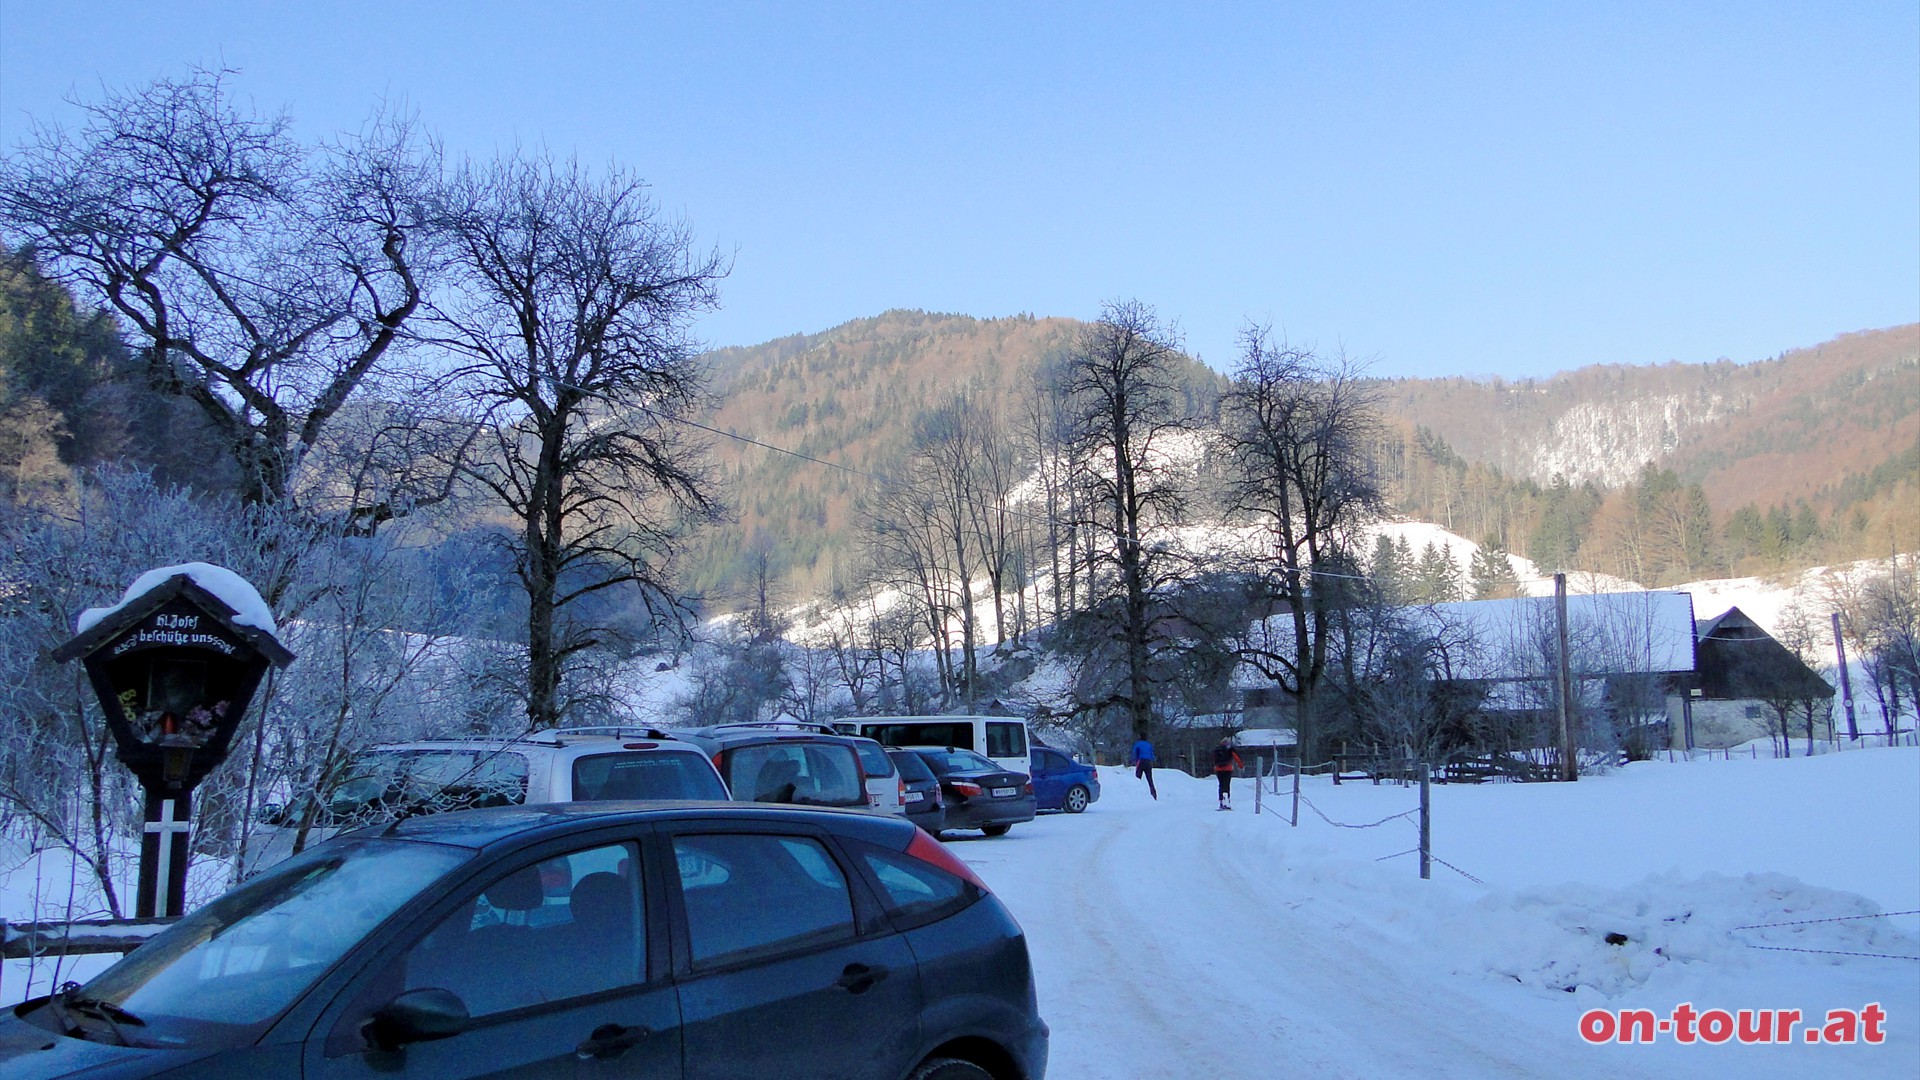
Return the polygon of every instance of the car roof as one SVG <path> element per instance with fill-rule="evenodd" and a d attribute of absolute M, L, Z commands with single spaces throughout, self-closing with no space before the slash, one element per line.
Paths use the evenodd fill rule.
<path fill-rule="evenodd" d="M 743 726 L 727 726 L 705 729 L 677 731 L 676 735 L 690 742 L 704 741 L 714 745 L 730 748 L 747 744 L 785 742 L 827 744 L 854 748 L 854 737 L 836 734 L 767 727 Z"/>
<path fill-rule="evenodd" d="M 384 837 L 478 848 L 506 841 L 531 840 L 596 826 L 692 820 L 745 824 L 775 821 L 816 826 L 838 834 L 882 841 L 908 823 L 904 819 L 853 809 L 816 808 L 774 804 L 725 801 L 598 801 L 590 802 L 532 804 L 452 811 L 411 816 L 386 825 L 372 826 L 347 835 L 361 838 Z"/>
<path fill-rule="evenodd" d="M 622 749 L 637 750 L 662 750 L 699 753 L 698 747 L 683 739 L 664 733 L 649 735 L 576 734 L 568 733 L 547 737 L 533 736 L 518 738 L 431 739 L 378 745 L 368 749 L 365 753 L 462 750 L 477 751 L 572 751 L 593 752 Z M 634 742 L 650 742 L 657 745 L 650 747 L 636 747 L 627 745 Z"/>

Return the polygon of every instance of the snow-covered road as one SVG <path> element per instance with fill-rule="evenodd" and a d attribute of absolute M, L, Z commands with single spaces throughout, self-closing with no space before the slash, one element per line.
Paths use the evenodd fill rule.
<path fill-rule="evenodd" d="M 1586 987 L 1567 994 L 1496 977 L 1470 955 L 1480 935 L 1497 942 L 1509 923 L 1499 890 L 1472 885 L 1460 878 L 1419 883 L 1410 857 L 1383 862 L 1354 858 L 1290 830 L 1282 817 L 1254 816 L 1250 785 L 1242 785 L 1234 813 L 1215 812 L 1211 783 L 1162 772 L 1158 802 L 1122 770 L 1102 770 L 1107 795 L 1084 816 L 1048 815 L 997 840 L 954 838 L 954 849 L 980 872 L 1020 919 L 1033 948 L 1042 1012 L 1053 1028 L 1053 1076 L 1068 1080 L 1147 1077 L 1245 1078 L 1510 1077 L 1741 1075 L 1915 1075 L 1914 1008 L 1920 1008 L 1920 963 L 1837 970 L 1790 959 L 1758 971 L 1735 959 L 1724 980 L 1707 984 L 1723 1006 L 1772 1007 L 1781 987 L 1804 988 L 1808 972 L 1836 974 L 1827 996 L 1873 993 L 1897 1013 L 1896 1042 L 1879 1047 L 1585 1046 L 1576 1034 L 1576 1019 L 1584 1008 L 1627 1004 L 1669 1008 L 1685 997 L 1633 995 L 1615 1002 Z M 1409 799 L 1410 789 L 1373 789 L 1367 797 Z M 1748 999 L 1732 997 L 1752 978 Z M 1515 936 L 1539 933 L 1530 921 Z"/>

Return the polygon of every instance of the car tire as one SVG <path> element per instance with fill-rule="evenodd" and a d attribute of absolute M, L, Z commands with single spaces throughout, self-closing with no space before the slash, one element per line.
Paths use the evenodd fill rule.
<path fill-rule="evenodd" d="M 992 1074 L 971 1062 L 949 1058 L 934 1058 L 925 1062 L 909 1076 L 909 1080 L 992 1080 Z"/>
<path fill-rule="evenodd" d="M 1012 826 L 1009 824 L 1001 823 L 1003 824 L 991 824 L 983 826 L 982 830 L 985 835 L 989 837 L 995 837 L 1002 836 L 1008 833 Z"/>
<path fill-rule="evenodd" d="M 1076 814 L 1083 813 L 1091 803 L 1091 797 L 1089 789 L 1082 785 L 1073 785 L 1066 793 L 1063 800 L 1063 809 L 1070 814 Z"/>

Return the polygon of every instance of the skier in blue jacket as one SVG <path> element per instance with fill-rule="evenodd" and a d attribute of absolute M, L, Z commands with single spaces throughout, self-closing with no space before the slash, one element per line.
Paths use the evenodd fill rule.
<path fill-rule="evenodd" d="M 1144 737 L 1134 743 L 1131 752 L 1131 761 L 1136 771 L 1136 778 L 1145 778 L 1151 795 L 1157 802 L 1157 791 L 1154 784 L 1153 773 L 1155 758 L 1155 751 L 1152 743 Z"/>

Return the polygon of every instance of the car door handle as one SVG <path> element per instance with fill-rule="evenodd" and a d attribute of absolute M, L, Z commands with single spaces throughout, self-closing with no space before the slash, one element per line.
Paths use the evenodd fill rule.
<path fill-rule="evenodd" d="M 848 964 L 836 981 L 836 985 L 854 994 L 863 993 L 889 974 L 888 969 L 881 967 L 872 967 L 858 963 Z"/>
<path fill-rule="evenodd" d="M 629 1027 L 616 1024 L 606 1024 L 594 1029 L 588 1038 L 576 1046 L 577 1055 L 581 1060 L 615 1058 L 634 1046 L 651 1033 L 648 1028 L 641 1026 Z"/>

